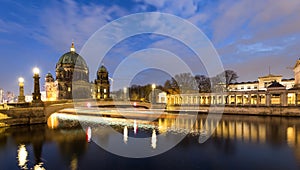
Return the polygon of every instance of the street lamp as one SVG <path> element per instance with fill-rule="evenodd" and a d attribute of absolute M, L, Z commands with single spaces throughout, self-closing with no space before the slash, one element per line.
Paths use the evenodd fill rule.
<path fill-rule="evenodd" d="M 37 106 L 41 103 L 42 103 L 41 98 L 40 88 L 39 81 L 40 77 L 39 76 L 40 71 L 39 68 L 35 67 L 34 69 L 33 67 L 33 73 L 34 73 L 33 77 L 34 81 L 34 92 L 32 94 L 33 99 L 32 102 L 33 103 Z"/>
<path fill-rule="evenodd" d="M 156 84 L 153 83 L 152 85 L 152 89 L 153 91 L 156 87 Z"/>
<path fill-rule="evenodd" d="M 18 79 L 19 83 L 19 91 L 18 102 L 20 103 L 24 103 L 25 102 L 24 89 L 24 78 L 23 77 L 19 77 Z"/>
<path fill-rule="evenodd" d="M 156 86 L 153 82 L 152 87 L 152 103 L 155 104 L 156 103 L 155 90 Z"/>
<path fill-rule="evenodd" d="M 127 95 L 126 97 L 127 89 L 126 87 L 123 88 L 124 96 L 124 101 L 127 101 Z"/>

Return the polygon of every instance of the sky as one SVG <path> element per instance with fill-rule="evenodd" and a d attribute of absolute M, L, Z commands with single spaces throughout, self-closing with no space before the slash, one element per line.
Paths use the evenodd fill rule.
<path fill-rule="evenodd" d="M 36 66 L 41 69 L 41 85 L 44 80 L 44 75 L 50 72 L 55 76 L 55 64 L 64 53 L 68 52 L 72 41 L 74 41 L 77 52 L 81 51 L 85 44 L 93 34 L 107 24 L 119 18 L 132 14 L 146 12 L 160 12 L 175 15 L 190 22 L 203 31 L 218 53 L 225 69 L 235 70 L 239 76 L 238 81 L 252 81 L 269 73 L 269 66 L 272 74 L 279 74 L 286 78 L 292 78 L 294 73 L 291 69 L 300 55 L 300 25 L 299 21 L 300 15 L 300 0 L 294 0 L 179 0 L 107 0 L 95 1 L 64 0 L 54 1 L 42 0 L 38 1 L 30 0 L 25 1 L 7 0 L 0 0 L 0 50 L 1 54 L 0 71 L 0 87 L 7 91 L 18 92 L 18 77 L 23 76 L 25 80 L 25 93 L 30 94 L 33 90 L 32 68 Z M 137 51 L 150 48 L 157 48 L 166 50 L 180 56 L 183 61 L 189 64 L 195 74 L 206 74 L 204 67 L 196 62 L 197 58 L 193 52 L 179 42 L 171 38 L 158 35 L 146 34 L 131 37 L 114 46 L 101 63 L 104 63 L 111 75 L 120 62 L 129 55 Z M 152 71 L 146 70 L 136 77 L 136 82 L 141 79 L 160 84 L 162 80 L 155 79 L 150 75 L 159 74 L 157 70 Z M 94 79 L 94 70 L 90 68 L 90 80 Z"/>

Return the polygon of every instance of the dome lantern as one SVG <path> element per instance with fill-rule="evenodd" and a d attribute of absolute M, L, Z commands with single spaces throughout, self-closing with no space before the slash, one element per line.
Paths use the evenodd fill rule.
<path fill-rule="evenodd" d="M 76 52 L 74 45 L 74 43 L 73 41 L 70 49 L 70 52 Z"/>

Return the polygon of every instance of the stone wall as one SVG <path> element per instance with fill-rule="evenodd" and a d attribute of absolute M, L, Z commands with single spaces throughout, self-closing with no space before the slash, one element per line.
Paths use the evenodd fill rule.
<path fill-rule="evenodd" d="M 223 110 L 223 114 L 244 115 L 250 115 L 279 116 L 300 116 L 300 107 L 294 106 L 274 106 L 270 107 L 266 106 L 226 106 L 222 107 L 222 106 L 213 105 L 211 106 L 211 107 L 208 105 L 204 106 L 169 106 L 167 107 L 167 111 L 175 112 L 180 111 L 184 111 L 189 112 L 193 111 L 204 112 L 209 112 L 207 111 L 213 112 L 217 112 L 222 113 L 222 109 Z"/>
<path fill-rule="evenodd" d="M 16 125 L 22 125 L 37 124 L 46 123 L 44 112 L 44 108 L 42 107 L 31 107 L 27 108 L 15 108 L 3 111 L 0 111 L 5 114 L 10 118 L 8 118 L 0 121 L 5 125 L 9 126 Z"/>

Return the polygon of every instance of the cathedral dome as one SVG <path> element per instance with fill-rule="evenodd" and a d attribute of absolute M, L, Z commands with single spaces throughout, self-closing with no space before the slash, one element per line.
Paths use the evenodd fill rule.
<path fill-rule="evenodd" d="M 71 45 L 70 51 L 62 55 L 59 59 L 56 65 L 56 75 L 58 94 L 58 99 L 63 99 L 82 98 L 88 98 L 90 95 L 89 73 L 89 70 L 87 65 L 84 59 L 78 54 L 75 51 L 74 43 L 72 41 L 72 47 Z M 75 96 L 72 95 L 75 94 Z"/>
<path fill-rule="evenodd" d="M 57 68 L 56 69 L 60 68 L 58 66 L 67 65 L 75 66 L 76 65 L 78 67 L 84 68 L 88 68 L 86 63 L 82 56 L 81 56 L 77 53 L 75 52 L 74 43 L 72 43 L 72 45 L 70 49 L 70 52 L 68 52 L 62 55 L 57 63 Z"/>
<path fill-rule="evenodd" d="M 85 61 L 80 55 L 75 52 L 68 52 L 64 54 L 63 54 L 60 58 L 57 64 L 57 65 L 62 64 L 60 65 L 64 65 L 68 64 L 76 66 L 75 65 L 80 67 L 87 68 L 87 65 Z"/>

